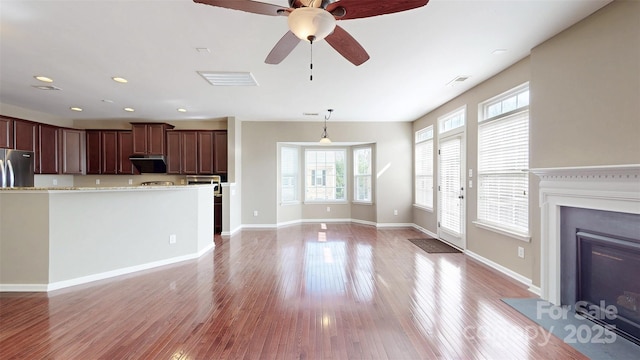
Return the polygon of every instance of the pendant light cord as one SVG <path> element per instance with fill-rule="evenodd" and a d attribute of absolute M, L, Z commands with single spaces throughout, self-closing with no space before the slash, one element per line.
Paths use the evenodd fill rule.
<path fill-rule="evenodd" d="M 310 43 L 310 81 L 314 80 L 313 79 L 313 38 L 316 38 L 312 36 L 309 37 Z"/>

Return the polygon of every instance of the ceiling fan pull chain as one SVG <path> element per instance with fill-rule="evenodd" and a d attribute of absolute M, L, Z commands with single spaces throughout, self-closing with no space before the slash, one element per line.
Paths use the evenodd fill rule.
<path fill-rule="evenodd" d="M 313 40 L 310 35 L 310 38 L 310 76 L 310 81 L 314 80 L 313 79 Z"/>

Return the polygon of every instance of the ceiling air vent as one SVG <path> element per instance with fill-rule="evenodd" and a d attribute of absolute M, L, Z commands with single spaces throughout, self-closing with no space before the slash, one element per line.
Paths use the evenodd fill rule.
<path fill-rule="evenodd" d="M 253 75 L 249 72 L 214 72 L 198 71 L 199 76 L 200 75 L 213 86 L 256 86 L 258 85 Z"/>
<path fill-rule="evenodd" d="M 31 85 L 35 88 L 42 90 L 62 90 L 61 88 L 51 85 Z"/>
<path fill-rule="evenodd" d="M 469 77 L 470 76 L 466 76 L 462 75 L 464 76 L 458 76 L 452 80 L 448 83 L 447 82 L 447 86 L 453 86 L 462 82 L 466 81 Z"/>

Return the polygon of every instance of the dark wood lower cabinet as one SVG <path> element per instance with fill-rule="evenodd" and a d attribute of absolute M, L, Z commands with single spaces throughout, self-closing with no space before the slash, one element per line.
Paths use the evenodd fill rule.
<path fill-rule="evenodd" d="M 214 199 L 214 233 L 218 234 L 222 232 L 222 201 L 222 197 L 220 196 L 215 196 Z"/>

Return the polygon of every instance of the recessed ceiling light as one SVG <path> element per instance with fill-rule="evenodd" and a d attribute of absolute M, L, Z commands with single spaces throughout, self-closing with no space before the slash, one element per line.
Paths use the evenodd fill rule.
<path fill-rule="evenodd" d="M 54 80 L 50 78 L 45 76 L 34 76 L 34 78 L 40 81 L 48 83 L 52 83 L 53 81 Z"/>
<path fill-rule="evenodd" d="M 136 110 L 134 109 L 129 107 L 125 107 L 124 110 L 128 112 L 133 112 Z"/>
<path fill-rule="evenodd" d="M 113 80 L 119 83 L 127 83 L 128 81 L 127 79 L 120 77 L 112 77 L 112 81 Z"/>
<path fill-rule="evenodd" d="M 187 110 L 183 108 L 178 108 L 177 111 L 183 113 L 187 112 Z"/>
<path fill-rule="evenodd" d="M 211 53 L 210 49 L 209 48 L 205 48 L 201 47 L 200 48 L 196 48 L 196 51 L 200 53 Z"/>
<path fill-rule="evenodd" d="M 71 110 L 79 112 L 83 111 L 83 109 L 79 107 L 70 107 Z"/>
<path fill-rule="evenodd" d="M 114 103 L 114 101 L 109 99 L 103 99 L 102 102 L 109 103 Z"/>

